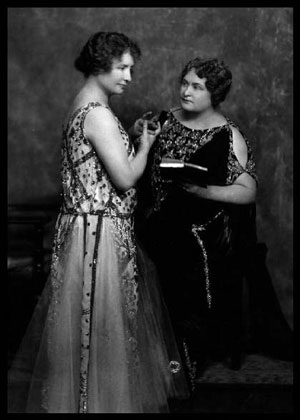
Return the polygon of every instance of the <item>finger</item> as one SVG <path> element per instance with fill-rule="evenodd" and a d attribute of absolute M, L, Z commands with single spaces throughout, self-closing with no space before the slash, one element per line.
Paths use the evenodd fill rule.
<path fill-rule="evenodd" d="M 143 121 L 145 121 L 141 118 L 139 119 L 138 119 L 136 123 L 137 123 L 137 128 L 140 129 L 141 129 L 143 125 Z"/>
<path fill-rule="evenodd" d="M 143 120 L 143 134 L 146 134 L 147 132 L 148 126 L 148 122 L 145 118 L 145 120 Z"/>
<path fill-rule="evenodd" d="M 155 132 L 157 129 L 158 128 L 158 124 L 157 123 L 152 121 L 153 120 L 148 120 L 148 130 L 151 130 Z"/>
<path fill-rule="evenodd" d="M 153 112 L 151 111 L 147 111 L 147 112 L 143 114 L 141 118 L 144 119 L 146 119 L 150 117 L 150 114 L 151 116 Z"/>
<path fill-rule="evenodd" d="M 195 185 L 190 182 L 186 180 L 183 180 L 182 183 L 186 188 L 190 188 L 194 186 Z"/>
<path fill-rule="evenodd" d="M 179 186 L 185 190 L 188 190 L 191 186 L 192 185 L 187 182 L 183 180 L 178 180 L 178 182 L 177 182 Z"/>
<path fill-rule="evenodd" d="M 159 121 L 157 121 L 157 127 L 155 131 L 156 135 L 160 133 L 161 131 L 161 125 Z"/>

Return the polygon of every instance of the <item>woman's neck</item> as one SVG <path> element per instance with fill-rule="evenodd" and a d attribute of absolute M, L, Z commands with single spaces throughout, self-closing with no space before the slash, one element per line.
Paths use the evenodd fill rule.
<path fill-rule="evenodd" d="M 210 128 L 219 125 L 226 123 L 226 120 L 224 116 L 213 108 L 211 108 L 201 112 L 192 112 L 181 109 L 179 111 L 179 120 L 191 128 L 200 129 Z"/>
<path fill-rule="evenodd" d="M 89 77 L 86 81 L 79 93 L 78 92 L 77 98 L 84 102 L 99 102 L 103 104 L 108 106 L 109 104 L 109 97 L 107 93 L 100 87 L 95 78 Z"/>

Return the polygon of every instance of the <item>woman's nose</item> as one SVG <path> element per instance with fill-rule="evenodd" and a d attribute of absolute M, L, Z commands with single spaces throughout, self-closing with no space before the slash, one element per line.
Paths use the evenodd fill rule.
<path fill-rule="evenodd" d="M 184 95 L 186 96 L 190 94 L 190 86 L 187 86 L 184 90 Z"/>
<path fill-rule="evenodd" d="M 126 69 L 125 72 L 124 77 L 126 81 L 130 81 L 132 80 L 131 71 L 130 69 Z"/>

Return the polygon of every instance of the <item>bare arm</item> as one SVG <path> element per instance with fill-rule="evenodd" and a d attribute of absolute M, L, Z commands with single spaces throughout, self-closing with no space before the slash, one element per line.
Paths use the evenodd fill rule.
<path fill-rule="evenodd" d="M 201 198 L 202 198 L 229 203 L 240 204 L 248 204 L 255 201 L 256 193 L 256 181 L 248 173 L 244 172 L 238 177 L 232 185 L 224 186 L 209 185 L 205 188 L 186 183 L 181 184 L 182 188 L 186 191 Z M 247 153 L 247 147 L 244 139 L 240 132 L 233 127 L 233 148 L 238 160 L 243 167 L 245 167 L 248 158 Z"/>
<path fill-rule="evenodd" d="M 159 128 L 154 135 L 147 132 L 147 122 L 145 122 L 143 131 L 135 157 L 129 159 L 123 140 L 116 121 L 111 113 L 108 109 L 101 107 L 97 107 L 88 113 L 85 120 L 85 132 L 94 147 L 99 158 L 105 167 L 115 187 L 123 191 L 125 191 L 134 186 L 143 173 L 146 166 L 148 153 L 159 131 Z"/>

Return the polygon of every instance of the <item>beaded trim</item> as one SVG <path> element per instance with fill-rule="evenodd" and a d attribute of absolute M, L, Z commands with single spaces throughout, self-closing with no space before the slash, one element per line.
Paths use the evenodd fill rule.
<path fill-rule="evenodd" d="M 200 225 L 193 224 L 191 230 L 201 248 L 203 254 L 204 262 L 205 281 L 206 285 L 206 291 L 208 307 L 211 308 L 211 303 L 212 299 L 210 291 L 210 287 L 209 270 L 207 252 L 203 241 L 200 236 L 200 232 L 201 232 L 205 231 L 208 225 L 209 225 L 216 219 L 224 212 L 222 209 L 221 211 L 217 213 L 214 217 L 207 222 L 207 223 Z"/>
<path fill-rule="evenodd" d="M 187 345 L 185 339 L 183 339 L 183 347 L 186 365 L 187 366 L 188 374 L 190 379 L 191 389 L 193 391 L 195 390 L 195 386 L 196 370 L 197 365 L 196 361 L 192 362 L 190 358 Z"/>
<path fill-rule="evenodd" d="M 98 218 L 95 235 L 95 240 L 93 258 L 91 265 L 91 282 L 88 284 L 83 284 L 83 293 L 90 298 L 85 302 L 83 299 L 82 306 L 82 316 L 81 339 L 81 349 L 80 372 L 80 390 L 79 409 L 79 413 L 87 413 L 88 407 L 88 373 L 90 354 L 90 344 L 92 328 L 92 319 L 95 289 L 96 271 L 96 266 L 101 225 L 102 219 Z M 89 331 L 85 331 L 87 327 Z"/>
<path fill-rule="evenodd" d="M 162 178 L 161 175 L 159 165 L 163 156 L 165 157 L 179 159 L 186 161 L 190 160 L 194 153 L 201 149 L 204 145 L 211 141 L 218 132 L 225 130 L 228 132 L 229 140 L 229 151 L 227 165 L 227 175 L 224 181 L 226 185 L 231 185 L 236 179 L 240 175 L 245 171 L 257 181 L 256 168 L 251 145 L 247 138 L 237 125 L 226 116 L 227 123 L 220 126 L 201 130 L 188 128 L 179 122 L 173 114 L 174 108 L 168 112 L 168 117 L 164 124 L 164 128 L 153 148 L 154 151 L 153 156 L 151 182 L 152 192 L 155 200 L 154 207 L 156 211 L 160 210 L 161 204 L 167 196 L 168 192 L 168 188 L 172 181 Z M 246 142 L 248 154 L 248 158 L 245 169 L 239 162 L 233 150 L 232 131 L 231 126 L 240 131 Z"/>
<path fill-rule="evenodd" d="M 132 213 L 121 213 L 114 209 L 109 207 L 107 207 L 107 208 L 99 210 L 92 211 L 86 212 L 82 212 L 79 208 L 78 210 L 74 209 L 62 209 L 61 214 L 64 215 L 84 216 L 89 215 L 95 215 L 104 217 L 115 218 L 128 219 L 132 218 Z"/>

